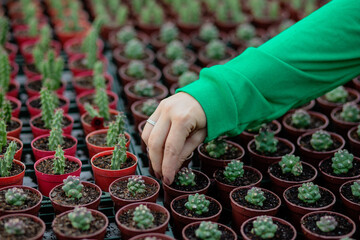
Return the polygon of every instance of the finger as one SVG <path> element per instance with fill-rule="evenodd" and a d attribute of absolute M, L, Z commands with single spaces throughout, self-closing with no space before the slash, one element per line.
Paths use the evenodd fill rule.
<path fill-rule="evenodd" d="M 150 134 L 154 126 L 151 124 L 147 122 L 146 123 L 143 130 L 141 137 L 145 144 L 148 145 L 148 142 Z M 149 118 L 150 119 L 155 122 L 157 122 L 159 118 L 160 114 L 161 116 L 161 112 L 159 108 L 159 106 L 155 111 Z"/>

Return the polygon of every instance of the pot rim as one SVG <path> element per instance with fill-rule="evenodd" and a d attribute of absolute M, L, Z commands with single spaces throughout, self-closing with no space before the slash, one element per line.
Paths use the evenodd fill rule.
<path fill-rule="evenodd" d="M 233 229 L 221 223 L 211 221 L 212 223 L 216 223 L 217 225 L 222 227 L 229 231 L 230 232 L 231 232 L 234 237 L 234 240 L 237 240 L 237 235 Z M 195 222 L 187 224 L 182 230 L 182 232 L 181 230 L 182 236 L 186 236 L 185 233 L 186 229 L 193 226 L 197 226 L 201 224 L 202 221 L 195 221 Z"/>
<path fill-rule="evenodd" d="M 137 159 L 136 155 L 130 152 L 126 151 L 127 156 L 130 156 L 135 162 L 134 164 L 126 168 L 118 169 L 120 170 L 103 169 L 98 167 L 94 165 L 93 161 L 98 157 L 106 155 L 112 155 L 113 151 L 114 150 L 108 150 L 96 154 L 92 157 L 90 161 L 91 161 L 91 166 L 96 169 L 105 172 L 109 172 L 120 171 L 129 169 L 133 167 L 138 163 L 138 159 Z"/>
<path fill-rule="evenodd" d="M 341 142 L 341 146 L 333 150 L 329 151 L 325 151 L 321 152 L 314 150 L 309 149 L 304 147 L 300 144 L 301 139 L 316 132 L 318 130 L 307 132 L 298 137 L 297 142 L 296 140 L 297 145 L 302 151 L 310 153 L 314 153 L 313 152 L 321 154 L 331 154 L 336 152 L 341 149 L 343 149 L 345 145 L 345 141 L 343 137 L 336 133 L 329 131 L 325 131 L 327 132 L 332 136 L 330 137 L 335 138 L 337 139 Z"/>
<path fill-rule="evenodd" d="M 54 151 L 49 151 L 38 149 L 34 146 L 34 143 L 39 139 L 47 137 L 50 137 L 50 134 L 43 134 L 45 135 L 41 135 L 35 138 L 31 141 L 31 147 L 34 149 L 36 149 L 36 151 L 44 153 L 52 152 L 56 152 Z M 75 141 L 75 144 L 69 148 L 63 149 L 64 150 L 70 149 L 78 145 L 78 140 L 74 136 L 65 134 L 62 134 L 63 137 L 69 138 Z M 39 158 L 38 162 L 40 160 Z"/>
<path fill-rule="evenodd" d="M 291 117 L 294 112 L 291 112 L 287 114 L 283 117 L 282 123 L 285 128 L 285 129 L 289 129 L 292 131 L 301 132 L 303 133 L 316 130 L 325 129 L 329 124 L 329 119 L 324 114 L 308 110 L 304 110 L 311 116 L 320 119 L 325 120 L 325 121 L 320 127 L 309 129 L 298 129 L 290 125 L 286 122 L 287 119 Z"/>
<path fill-rule="evenodd" d="M 251 144 L 255 142 L 255 139 L 253 139 L 247 144 L 247 148 L 249 152 L 255 156 L 264 158 L 269 159 L 276 160 L 282 157 L 283 156 L 278 156 L 276 157 L 272 156 L 268 156 L 262 155 L 258 153 L 257 152 L 252 150 L 250 146 L 251 146 Z M 275 136 L 276 139 L 283 142 L 284 143 L 288 146 L 290 146 L 291 150 L 289 154 L 293 154 L 295 151 L 295 145 L 288 140 L 284 138 L 277 137 Z"/>
<path fill-rule="evenodd" d="M 107 133 L 108 131 L 108 129 L 98 129 L 100 130 L 96 130 L 88 134 L 85 138 L 85 140 L 86 144 L 87 144 L 92 147 L 100 149 L 107 149 L 112 147 L 106 147 L 98 146 L 89 142 L 90 135 L 91 136 L 99 134 Z M 124 134 L 127 140 L 126 145 L 129 143 L 130 143 L 131 139 L 131 135 L 129 133 L 125 132 L 124 133 Z"/>
<path fill-rule="evenodd" d="M 260 171 L 253 167 L 244 165 L 244 167 L 243 165 L 244 170 L 248 171 L 249 170 L 255 172 L 259 177 L 260 175 L 260 179 L 256 182 L 249 185 L 243 186 L 242 187 L 250 186 L 254 186 L 261 183 L 263 176 Z M 224 183 L 216 179 L 218 178 L 214 177 L 216 176 L 216 173 L 221 169 L 218 169 L 214 172 L 213 177 L 214 179 L 217 184 L 223 185 L 227 187 L 236 188 L 240 186 L 236 186 Z"/>
<path fill-rule="evenodd" d="M 245 152 L 244 148 L 242 146 L 235 142 L 225 139 L 224 139 L 227 143 L 232 145 L 241 150 L 242 153 L 241 154 L 238 158 L 232 159 L 219 159 L 213 158 L 204 154 L 200 149 L 204 144 L 205 143 L 201 143 L 197 148 L 198 152 L 203 158 L 210 159 L 212 161 L 217 162 L 221 162 L 235 160 L 242 160 L 244 158 Z"/>
<path fill-rule="evenodd" d="M 40 172 L 37 168 L 36 168 L 39 163 L 48 159 L 54 158 L 54 156 L 47 156 L 42 158 L 38 160 L 34 163 L 34 169 L 35 173 L 37 173 L 41 174 L 41 176 L 49 177 L 50 176 L 55 176 L 70 175 L 75 172 L 82 168 L 82 164 L 81 160 L 76 157 L 68 155 L 64 155 L 66 160 L 67 158 L 69 161 L 76 162 L 79 164 L 79 168 L 74 171 L 70 173 L 57 175 L 52 174 L 48 174 Z"/>
<path fill-rule="evenodd" d="M 341 177 L 329 174 L 322 170 L 320 166 L 326 161 L 330 160 L 331 162 L 331 158 L 327 158 L 319 162 L 318 166 L 319 170 L 321 173 L 322 174 L 329 178 L 337 179 L 340 180 L 344 179 L 351 180 L 360 178 L 360 172 L 358 175 L 350 177 Z M 360 158 L 359 158 L 355 156 L 354 155 L 354 160 L 358 161 L 360 164 Z"/>

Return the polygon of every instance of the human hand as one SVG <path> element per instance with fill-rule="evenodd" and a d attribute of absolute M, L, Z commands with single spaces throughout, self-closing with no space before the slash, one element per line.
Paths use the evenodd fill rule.
<path fill-rule="evenodd" d="M 206 116 L 199 102 L 190 95 L 183 92 L 181 92 L 161 101 L 155 112 L 148 118 L 156 122 L 155 127 L 147 122 L 142 133 L 142 138 L 149 150 L 149 155 L 153 169 L 157 178 L 162 178 L 165 183 L 169 185 L 173 182 L 176 173 L 179 169 L 184 161 L 205 138 L 207 133 L 206 128 Z"/>

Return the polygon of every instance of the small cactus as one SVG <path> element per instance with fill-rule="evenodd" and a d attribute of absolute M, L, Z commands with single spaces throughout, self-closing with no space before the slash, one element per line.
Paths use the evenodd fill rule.
<path fill-rule="evenodd" d="M 136 60 L 132 60 L 129 64 L 127 69 L 126 70 L 126 74 L 137 79 L 142 79 L 144 78 L 146 73 L 146 69 L 145 65 L 142 61 Z"/>
<path fill-rule="evenodd" d="M 67 178 L 63 180 L 64 185 L 63 185 L 62 189 L 65 193 L 66 196 L 74 200 L 76 199 L 80 199 L 82 196 L 83 183 L 82 185 L 79 178 L 79 177 L 72 176 L 68 176 Z"/>
<path fill-rule="evenodd" d="M 188 72 L 185 72 L 180 76 L 178 81 L 179 87 L 183 87 L 195 81 L 199 78 L 197 74 L 191 71 L 186 71 Z"/>
<path fill-rule="evenodd" d="M 325 99 L 330 102 L 339 103 L 345 103 L 349 94 L 343 86 L 340 86 L 325 94 Z"/>
<path fill-rule="evenodd" d="M 8 90 L 10 81 L 11 69 L 10 63 L 8 58 L 7 54 L 1 54 L 0 57 L 0 88 L 6 93 Z"/>
<path fill-rule="evenodd" d="M 211 40 L 218 39 L 219 37 L 219 32 L 217 28 L 214 24 L 210 23 L 205 23 L 200 29 L 199 35 L 200 39 L 206 42 L 210 42 Z"/>
<path fill-rule="evenodd" d="M 243 177 L 244 173 L 243 165 L 244 165 L 241 161 L 237 160 L 232 160 L 225 168 L 224 173 L 223 173 L 226 179 L 230 182 L 232 182 L 236 180 L 237 178 L 242 177 Z"/>
<path fill-rule="evenodd" d="M 226 50 L 226 45 L 220 40 L 217 39 L 213 40 L 205 46 L 205 54 L 209 59 L 216 60 L 221 60 L 225 58 Z"/>
<path fill-rule="evenodd" d="M 54 158 L 53 168 L 54 174 L 64 174 L 65 168 L 65 159 L 64 152 L 59 144 L 58 146 L 55 153 Z"/>
<path fill-rule="evenodd" d="M 117 10 L 115 18 L 116 24 L 120 26 L 124 25 L 127 21 L 128 19 L 129 11 L 128 7 L 124 4 L 121 4 L 117 7 L 119 8 L 113 8 Z"/>
<path fill-rule="evenodd" d="M 135 222 L 137 227 L 141 229 L 148 229 L 152 227 L 153 226 L 154 218 L 149 208 L 146 206 L 142 204 L 135 208 L 133 215 L 133 221 Z"/>
<path fill-rule="evenodd" d="M 12 113 L 12 109 L 10 101 L 6 100 L 4 100 L 1 108 L 0 109 L 0 119 L 3 119 L 5 123 L 7 125 L 11 123 Z"/>
<path fill-rule="evenodd" d="M 51 129 L 51 126 L 54 113 L 56 107 L 55 102 L 57 99 L 55 100 L 54 96 L 52 95 L 53 93 L 49 90 L 45 88 L 42 88 L 40 92 L 41 107 L 42 113 L 41 117 L 44 122 L 44 126 L 48 129 Z"/>
<path fill-rule="evenodd" d="M 27 32 L 28 36 L 32 37 L 36 37 L 38 33 L 38 27 L 39 23 L 36 17 L 32 18 L 31 18 L 28 23 L 28 28 Z"/>
<path fill-rule="evenodd" d="M 168 44 L 165 49 L 165 56 L 169 59 L 173 60 L 183 58 L 185 53 L 185 48 L 182 43 L 178 40 L 174 40 Z"/>
<path fill-rule="evenodd" d="M 110 119 L 109 102 L 107 93 L 105 89 L 103 88 L 99 89 L 96 89 L 94 103 L 95 101 L 95 103 L 99 109 L 99 115 L 105 119 L 105 120 L 109 120 Z"/>
<path fill-rule="evenodd" d="M 51 37 L 51 30 L 49 26 L 47 25 L 46 25 L 42 27 L 40 31 L 40 38 L 37 44 L 36 43 L 36 48 L 39 48 L 41 52 L 42 52 L 44 56 L 46 52 L 50 49 Z"/>
<path fill-rule="evenodd" d="M 0 16 L 0 45 L 3 46 L 4 46 L 7 41 L 7 37 L 9 30 L 9 21 L 6 17 L 2 16 L 1 18 Z"/>
<path fill-rule="evenodd" d="M 244 41 L 248 41 L 256 37 L 256 28 L 252 25 L 248 23 L 244 23 L 244 24 L 239 25 L 235 32 L 236 38 L 237 38 Z"/>
<path fill-rule="evenodd" d="M 129 42 L 130 40 L 135 39 L 137 35 L 135 29 L 131 26 L 124 26 L 117 34 L 116 36 L 117 40 L 124 44 Z"/>
<path fill-rule="evenodd" d="M 316 222 L 317 227 L 323 232 L 330 232 L 336 229 L 338 222 L 336 220 L 333 216 L 325 215 L 326 216 L 322 216 L 319 221 Z"/>
<path fill-rule="evenodd" d="M 121 169 L 122 164 L 124 164 L 125 163 L 127 159 L 126 148 L 126 141 L 125 135 L 121 134 L 120 134 L 118 143 L 116 144 L 114 149 L 113 154 L 111 161 L 111 169 L 113 170 L 117 170 Z"/>
<path fill-rule="evenodd" d="M 179 35 L 179 31 L 175 24 L 171 22 L 166 22 L 168 23 L 163 24 L 160 30 L 160 40 L 165 43 L 169 43 L 176 39 L 177 39 L 178 35 Z"/>
<path fill-rule="evenodd" d="M 2 119 L 0 119 L 0 151 L 2 151 L 2 148 L 6 146 L 7 142 L 7 138 L 6 125 L 5 121 Z"/>
<path fill-rule="evenodd" d="M 265 195 L 264 197 L 264 193 L 260 188 L 254 187 L 253 187 L 249 190 L 248 191 L 246 197 L 245 195 L 245 200 L 250 203 L 257 206 L 263 206 L 263 203 L 266 199 Z"/>
<path fill-rule="evenodd" d="M 145 24 L 149 24 L 159 26 L 164 22 L 164 12 L 161 6 L 153 0 L 150 0 L 146 2 L 145 6 L 141 8 L 140 13 L 140 22 L 141 22 Z"/>
<path fill-rule="evenodd" d="M 256 150 L 261 153 L 273 153 L 277 151 L 277 147 L 278 141 L 275 137 L 274 134 L 275 136 L 274 132 L 269 131 L 266 129 L 264 129 L 259 131 L 259 135 L 257 135 L 255 136 L 255 140 Z"/>
<path fill-rule="evenodd" d="M 354 103 L 350 103 L 352 102 L 344 104 L 344 105 L 340 114 L 341 119 L 342 119 L 347 122 L 359 122 L 360 120 L 360 108 Z"/>
<path fill-rule="evenodd" d="M 222 0 L 224 1 L 220 2 L 215 10 L 217 20 L 224 23 L 240 23 L 244 21 L 245 19 L 240 6 L 239 1 L 235 0 Z"/>
<path fill-rule="evenodd" d="M 61 85 L 61 81 L 62 73 L 64 66 L 64 62 L 62 58 L 61 57 L 57 57 L 56 58 L 54 50 L 49 50 L 45 59 L 44 57 L 43 59 L 40 66 L 40 72 L 42 75 L 43 82 L 43 86 L 53 91 L 59 89 Z"/>
<path fill-rule="evenodd" d="M 202 223 L 201 221 L 199 228 L 195 230 L 195 234 L 198 239 L 205 240 L 220 240 L 222 235 L 222 233 L 219 229 L 218 231 L 218 226 L 216 223 L 208 222 L 203 221 Z"/>
<path fill-rule="evenodd" d="M 353 196 L 360 198 L 360 180 L 356 180 L 358 181 L 353 181 L 355 182 L 351 185 L 351 189 Z"/>
<path fill-rule="evenodd" d="M 141 111 L 144 115 L 149 116 L 151 116 L 155 111 L 159 104 L 157 100 L 153 99 L 149 99 L 147 100 L 142 104 Z"/>
<path fill-rule="evenodd" d="M 185 203 L 185 207 L 189 210 L 196 213 L 196 214 L 201 215 L 204 213 L 208 212 L 209 210 L 210 201 L 206 199 L 205 195 L 196 193 L 195 195 L 189 195 L 188 197 L 188 201 Z"/>
<path fill-rule="evenodd" d="M 175 59 L 171 64 L 171 71 L 175 76 L 179 76 L 183 74 L 185 72 L 189 70 L 189 64 L 183 59 Z"/>
<path fill-rule="evenodd" d="M 312 183 L 313 182 L 309 182 L 307 183 L 303 183 L 301 187 L 298 188 L 298 198 L 303 202 L 312 204 L 319 200 L 321 197 L 320 191 L 318 186 Z"/>
<path fill-rule="evenodd" d="M 179 11 L 179 20 L 181 23 L 188 24 L 199 24 L 201 19 L 201 8 L 200 3 L 201 2 L 188 0 L 181 4 Z"/>
<path fill-rule="evenodd" d="M 130 178 L 128 178 L 127 188 L 131 194 L 131 195 L 136 196 L 137 194 L 141 194 L 146 192 L 146 186 L 144 183 L 144 181 L 141 176 L 133 176 Z"/>
<path fill-rule="evenodd" d="M 227 144 L 225 140 L 221 139 L 215 139 L 206 144 L 205 149 L 209 156 L 213 158 L 219 158 L 223 155 L 224 155 L 227 149 Z"/>
<path fill-rule="evenodd" d="M 333 141 L 330 134 L 327 132 L 323 130 L 319 130 L 312 134 L 312 136 L 310 142 L 311 146 L 317 151 L 324 151 L 330 149 L 333 145 Z"/>
<path fill-rule="evenodd" d="M 26 226 L 24 222 L 18 218 L 14 217 L 12 217 L 7 221 L 5 222 L 4 227 L 6 233 L 10 235 L 21 235 L 25 234 L 25 232 Z"/>
<path fill-rule="evenodd" d="M 258 216 L 253 222 L 253 228 L 251 231 L 251 233 L 256 234 L 254 235 L 258 236 L 262 239 L 270 239 L 274 237 L 278 227 L 277 225 L 273 223 L 272 218 L 268 216 Z"/>
<path fill-rule="evenodd" d="M 87 230 L 90 228 L 90 225 L 93 219 L 93 217 L 91 211 L 84 207 L 75 207 L 75 209 L 67 215 L 71 223 L 72 227 L 82 230 L 82 231 Z"/>
<path fill-rule="evenodd" d="M 280 162 L 278 163 L 282 170 L 282 174 L 291 173 L 295 176 L 298 176 L 302 174 L 303 170 L 303 169 L 302 165 L 300 161 L 300 157 L 296 156 L 292 154 L 288 154 L 284 156 L 283 156 Z"/>
<path fill-rule="evenodd" d="M 116 143 L 118 143 L 120 135 L 121 134 L 123 134 L 125 130 L 125 117 L 123 113 L 119 113 L 116 117 L 116 119 L 115 121 L 110 123 L 109 126 L 109 128 L 107 134 L 107 146 L 112 147 L 116 145 Z"/>
<path fill-rule="evenodd" d="M 195 178 L 196 176 L 191 169 L 184 167 L 176 174 L 175 181 L 175 183 L 180 186 L 194 186 L 196 185 Z"/>
<path fill-rule="evenodd" d="M 143 58 L 145 54 L 145 47 L 142 42 L 141 43 L 138 39 L 134 38 L 135 39 L 132 39 L 126 43 L 124 50 L 125 57 L 126 57 L 129 59 L 137 59 L 139 60 Z"/>
<path fill-rule="evenodd" d="M 53 117 L 51 129 L 49 139 L 49 150 L 51 151 L 55 151 L 57 147 L 62 145 L 64 141 L 63 138 L 62 133 L 63 135 L 62 127 L 63 111 L 62 109 L 58 109 L 55 113 L 54 117 Z"/>
<path fill-rule="evenodd" d="M 24 191 L 23 189 L 14 187 L 7 190 L 5 194 L 5 199 L 6 203 L 15 206 L 21 206 L 24 204 L 27 199 L 27 195 Z"/>
<path fill-rule="evenodd" d="M 151 82 L 145 79 L 144 80 L 140 80 L 135 83 L 134 87 L 134 91 L 138 96 L 149 97 L 153 97 L 155 94 L 155 88 L 154 83 Z"/>
<path fill-rule="evenodd" d="M 103 74 L 103 64 L 101 61 L 97 61 L 94 65 L 93 70 L 93 84 L 95 89 L 105 89 L 106 87 L 106 83 L 105 78 Z"/>
<path fill-rule="evenodd" d="M 93 106 L 88 103 L 85 103 L 84 107 L 86 111 L 89 115 L 92 118 L 96 117 L 100 117 L 99 113 Z"/>
<path fill-rule="evenodd" d="M 12 141 L 7 148 L 7 149 L 3 157 L 0 157 L 0 175 L 1 177 L 5 177 L 9 176 L 12 166 L 14 158 L 17 148 L 17 144 L 13 141 Z"/>
<path fill-rule="evenodd" d="M 306 110 L 298 109 L 300 110 L 296 110 L 291 116 L 291 123 L 294 127 L 302 129 L 307 127 L 310 126 L 311 120 L 310 114 L 305 111 Z"/>
<path fill-rule="evenodd" d="M 340 150 L 334 154 L 334 156 L 332 159 L 332 164 L 333 172 L 338 175 L 339 174 L 346 174 L 353 166 L 353 162 L 354 156 L 345 149 L 344 150 Z"/>

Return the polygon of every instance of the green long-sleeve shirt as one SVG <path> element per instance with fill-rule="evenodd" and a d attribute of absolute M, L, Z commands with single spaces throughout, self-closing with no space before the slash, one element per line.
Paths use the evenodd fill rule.
<path fill-rule="evenodd" d="M 207 117 L 207 141 L 221 135 L 236 135 L 246 129 L 265 121 L 276 119 L 286 113 L 289 109 L 304 104 L 312 99 L 320 96 L 334 88 L 345 83 L 360 74 L 360 0 L 333 0 L 332 1 L 306 18 L 302 20 L 258 48 L 249 48 L 242 54 L 225 64 L 203 69 L 200 73 L 199 80 L 179 90 L 192 95 L 201 105 Z"/>

